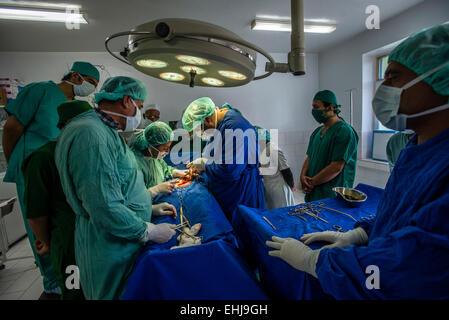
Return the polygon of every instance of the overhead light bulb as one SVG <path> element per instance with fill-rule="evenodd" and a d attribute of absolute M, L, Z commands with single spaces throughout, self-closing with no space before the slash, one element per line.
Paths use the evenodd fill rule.
<path fill-rule="evenodd" d="M 274 20 L 266 20 L 254 19 L 251 25 L 251 29 L 253 30 L 274 31 L 278 31 L 291 32 L 291 25 L 290 21 Z M 332 24 L 307 23 L 306 23 L 305 22 L 304 28 L 304 32 L 309 33 L 330 33 L 336 30 L 336 25 Z"/>
<path fill-rule="evenodd" d="M 180 67 L 182 71 L 183 71 L 187 73 L 191 73 L 189 72 L 193 71 L 198 75 L 205 74 L 206 72 L 206 70 L 202 68 L 195 66 L 184 66 Z"/>
<path fill-rule="evenodd" d="M 210 77 L 204 77 L 206 78 L 202 78 L 202 82 L 204 82 L 206 84 L 213 86 L 224 86 L 224 82 L 218 79 Z"/>
<path fill-rule="evenodd" d="M 235 80 L 244 80 L 247 78 L 246 76 L 242 74 L 237 72 L 231 71 L 219 70 L 221 71 L 218 71 L 219 74 L 224 77 Z"/>
<path fill-rule="evenodd" d="M 209 65 L 210 63 L 211 62 L 206 59 L 198 57 L 183 55 L 180 55 L 176 56 L 176 58 L 181 61 L 188 64 L 201 65 Z"/>
<path fill-rule="evenodd" d="M 137 65 L 147 68 L 163 68 L 169 65 L 165 62 L 160 60 L 148 59 L 143 59 L 138 61 L 137 60 Z"/>
<path fill-rule="evenodd" d="M 182 74 L 170 72 L 165 72 L 167 73 L 161 73 L 159 77 L 165 80 L 172 81 L 181 81 L 185 79 L 185 78 Z"/>
<path fill-rule="evenodd" d="M 87 22 L 84 18 L 82 14 L 77 13 L 63 12 L 36 10 L 27 9 L 5 8 L 0 8 L 0 19 L 13 20 L 34 21 L 51 22 L 72 23 L 87 24 Z"/>

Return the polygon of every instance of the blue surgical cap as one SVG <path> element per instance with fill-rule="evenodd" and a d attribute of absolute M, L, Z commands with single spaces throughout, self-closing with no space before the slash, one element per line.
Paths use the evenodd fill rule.
<path fill-rule="evenodd" d="M 444 64 L 449 62 L 449 24 L 444 24 L 425 29 L 411 36 L 397 46 L 389 56 L 389 62 L 394 61 L 403 65 L 417 74 L 421 75 Z M 432 87 L 436 93 L 445 96 L 449 96 L 449 63 L 447 65 L 423 80 L 426 83 Z"/>
<path fill-rule="evenodd" d="M 74 62 L 70 70 L 71 71 L 75 71 L 82 75 L 91 76 L 89 77 L 95 78 L 98 82 L 100 79 L 100 74 L 98 70 L 95 66 L 88 62 L 79 61 L 75 61 L 77 62 Z"/>
<path fill-rule="evenodd" d="M 138 150 L 143 150 L 147 149 L 150 145 L 154 147 L 167 143 L 173 140 L 174 136 L 172 129 L 165 123 L 160 121 L 156 121 L 149 125 L 144 130 L 140 132 L 136 135 L 134 140 L 132 143 L 131 147 Z"/>
<path fill-rule="evenodd" d="M 142 81 L 130 77 L 120 76 L 116 77 L 108 78 L 104 83 L 99 93 L 95 93 L 95 103 L 99 104 L 98 103 L 102 100 L 107 99 L 105 100 L 115 101 L 121 99 L 125 96 L 130 96 L 134 99 L 145 101 L 147 93 L 146 87 Z"/>

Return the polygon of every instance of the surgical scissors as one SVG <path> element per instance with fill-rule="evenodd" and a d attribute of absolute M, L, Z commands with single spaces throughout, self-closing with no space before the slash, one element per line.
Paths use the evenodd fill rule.
<path fill-rule="evenodd" d="M 364 221 L 368 221 L 375 218 L 375 215 L 373 214 L 370 215 L 365 217 L 361 217 L 361 220 Z"/>
<path fill-rule="evenodd" d="M 337 225 L 333 225 L 333 228 L 337 230 L 337 232 L 344 232 L 341 226 Z"/>

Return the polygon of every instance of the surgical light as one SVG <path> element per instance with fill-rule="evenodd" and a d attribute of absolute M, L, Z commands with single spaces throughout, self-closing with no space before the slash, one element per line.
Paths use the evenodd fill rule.
<path fill-rule="evenodd" d="M 162 73 L 160 74 L 160 78 L 161 78 L 168 81 L 182 81 L 186 78 L 181 74 L 172 72 L 165 72 L 167 73 Z"/>
<path fill-rule="evenodd" d="M 246 78 L 246 76 L 240 73 L 231 71 L 221 70 L 217 72 L 224 77 L 235 80 L 245 80 Z"/>
<path fill-rule="evenodd" d="M 141 59 L 136 62 L 139 66 L 147 68 L 163 68 L 167 67 L 168 64 L 165 62 L 160 60 L 148 59 Z"/>
<path fill-rule="evenodd" d="M 209 65 L 210 63 L 211 62 L 206 59 L 200 58 L 198 57 L 182 55 L 180 55 L 175 57 L 182 62 L 189 64 L 200 65 Z"/>
<path fill-rule="evenodd" d="M 105 41 L 106 50 L 117 59 L 152 77 L 191 86 L 220 87 L 232 87 L 245 85 L 251 81 L 263 79 L 275 72 L 291 73 L 295 75 L 305 75 L 305 61 L 303 0 L 291 0 L 291 19 L 292 23 L 291 50 L 288 56 L 288 63 L 276 63 L 270 54 L 257 46 L 244 40 L 234 33 L 219 26 L 197 20 L 168 18 L 156 20 L 142 24 L 129 31 L 119 32 L 108 37 Z M 129 37 L 127 43 L 120 55 L 110 49 L 108 44 L 111 40 L 123 36 Z M 268 60 L 265 67 L 265 73 L 257 76 L 255 74 L 257 53 Z M 163 61 L 168 65 L 158 68 L 144 67 L 140 61 L 149 59 Z M 186 75 L 180 74 L 181 69 Z M 207 74 L 207 78 L 201 75 Z"/>
<path fill-rule="evenodd" d="M 218 79 L 210 77 L 204 77 L 206 78 L 202 78 L 202 82 L 211 86 L 224 86 L 225 84 L 224 82 Z"/>
<path fill-rule="evenodd" d="M 195 66 L 183 66 L 182 65 L 181 70 L 187 73 L 193 72 L 197 74 L 198 75 L 205 74 L 206 72 L 206 70 L 202 68 Z"/>

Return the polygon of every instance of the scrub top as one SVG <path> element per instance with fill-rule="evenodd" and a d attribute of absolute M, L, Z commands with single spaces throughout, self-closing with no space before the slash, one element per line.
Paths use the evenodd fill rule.
<path fill-rule="evenodd" d="M 216 129 L 221 133 L 222 141 L 211 139 L 204 150 L 205 157 L 217 160 L 213 162 L 206 164 L 205 169 L 209 188 L 219 203 L 228 219 L 233 222 L 233 215 L 237 214 L 238 210 L 237 206 L 241 204 L 249 207 L 265 209 L 265 200 L 262 177 L 259 173 L 258 168 L 258 154 L 257 135 L 253 126 L 237 110 L 229 109 Z M 251 131 L 254 133 L 253 138 L 244 139 L 228 138 L 227 140 L 226 130 L 238 130 L 239 128 L 243 132 Z"/>
<path fill-rule="evenodd" d="M 146 222 L 150 222 L 152 211 L 152 202 L 150 194 L 146 188 L 141 171 L 137 169 L 137 165 L 134 154 L 119 135 L 116 129 L 108 125 L 102 120 L 94 109 L 83 113 L 70 121 L 63 129 L 56 147 L 55 160 L 67 201 L 76 214 L 75 241 L 75 254 L 80 273 L 81 283 L 86 299 L 119 299 L 123 293 L 136 258 L 145 244 L 142 241 L 146 228 Z"/>
<path fill-rule="evenodd" d="M 369 236 L 368 246 L 352 246 L 345 248 L 323 249 L 320 253 L 316 269 L 319 281 L 325 292 L 339 299 L 449 299 L 449 148 L 449 128 L 435 137 L 417 146 L 417 137 L 413 138 L 402 151 L 390 177 L 377 210 L 377 218 L 354 225 L 363 228 Z M 374 284 L 374 279 L 367 279 L 370 275 L 375 276 L 373 271 L 366 272 L 370 265 L 378 268 L 379 289 L 366 286 L 366 282 Z"/>
<path fill-rule="evenodd" d="M 151 157 L 145 157 L 141 151 L 131 148 L 133 151 L 136 158 L 138 168 L 140 169 L 143 175 L 144 180 L 146 188 L 150 188 L 157 185 L 163 183 L 167 179 L 173 178 L 173 172 L 174 168 L 170 166 L 162 159 L 155 159 Z"/>
<path fill-rule="evenodd" d="M 334 197 L 333 187 L 353 187 L 355 176 L 357 156 L 358 135 L 352 127 L 342 120 L 332 125 L 322 136 L 321 133 L 324 126 L 318 127 L 312 134 L 310 138 L 307 153 L 309 160 L 309 166 L 307 176 L 312 177 L 316 175 L 333 162 L 343 160 L 345 161 L 345 165 L 342 171 L 339 175 L 330 181 L 321 185 L 314 187 L 313 191 L 305 196 L 305 201 L 307 202 Z"/>
<path fill-rule="evenodd" d="M 390 169 L 390 173 L 392 171 L 395 164 L 402 150 L 407 144 L 409 140 L 408 135 L 404 133 L 400 132 L 391 137 L 388 141 L 386 151 Z"/>
<path fill-rule="evenodd" d="M 8 104 L 5 109 L 10 115 L 14 115 L 17 120 L 25 127 L 24 132 L 15 146 L 10 158 L 4 180 L 6 182 L 14 182 L 18 184 L 23 184 L 23 178 L 21 170 L 22 161 L 28 157 L 33 152 L 48 142 L 53 140 L 58 137 L 60 130 L 56 127 L 59 120 L 57 109 L 62 103 L 67 102 L 67 98 L 61 89 L 52 81 L 32 83 L 24 87 L 17 96 L 17 98 Z"/>
<path fill-rule="evenodd" d="M 76 265 L 74 245 L 75 219 L 75 214 L 66 201 L 54 159 L 54 155 L 57 142 L 53 141 L 46 144 L 31 154 L 24 162 L 22 167 L 24 178 L 25 187 L 24 198 L 24 204 L 26 208 L 26 215 L 27 219 L 32 219 L 47 216 L 50 218 L 50 228 L 51 232 L 50 241 L 50 258 L 57 277 L 58 283 L 62 291 L 62 300 L 84 299 L 84 296 L 81 289 L 73 289 L 69 290 L 65 285 L 65 280 L 70 275 L 65 272 L 68 265 Z"/>

